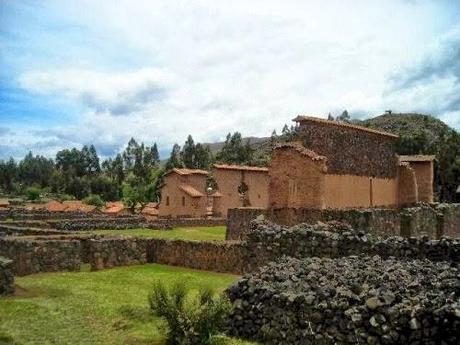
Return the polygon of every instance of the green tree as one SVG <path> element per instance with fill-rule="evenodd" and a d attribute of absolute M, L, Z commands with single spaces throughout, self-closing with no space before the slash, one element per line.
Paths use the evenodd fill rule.
<path fill-rule="evenodd" d="M 174 168 L 183 168 L 183 164 L 181 160 L 180 153 L 180 147 L 176 142 L 173 146 L 170 156 L 165 166 L 166 171 L 168 171 Z"/>
<path fill-rule="evenodd" d="M 26 190 L 26 196 L 28 200 L 33 201 L 39 200 L 41 195 L 41 189 L 37 187 L 28 187 Z"/>
<path fill-rule="evenodd" d="M 105 204 L 105 203 L 99 195 L 95 194 L 91 194 L 82 200 L 84 204 L 96 206 L 97 208 L 101 208 L 106 205 Z"/>
<path fill-rule="evenodd" d="M 11 158 L 7 161 L 0 161 L 0 184 L 3 190 L 9 193 L 13 191 L 14 187 L 14 183 L 17 175 L 17 165 L 14 159 L 12 158 Z"/>
<path fill-rule="evenodd" d="M 230 164 L 251 164 L 253 159 L 254 151 L 250 145 L 249 140 L 244 141 L 240 133 L 236 131 L 234 134 L 228 133 L 226 140 L 221 150 L 217 153 L 216 158 L 218 162 Z"/>
<path fill-rule="evenodd" d="M 122 187 L 123 198 L 122 200 L 124 205 L 130 212 L 134 214 L 138 211 L 142 210 L 149 201 L 149 196 L 151 196 L 152 191 L 142 178 L 138 177 L 131 173 L 127 178 Z"/>
<path fill-rule="evenodd" d="M 347 110 L 344 110 L 341 115 L 336 118 L 337 122 L 338 121 L 349 123 L 351 120 L 351 118 Z"/>

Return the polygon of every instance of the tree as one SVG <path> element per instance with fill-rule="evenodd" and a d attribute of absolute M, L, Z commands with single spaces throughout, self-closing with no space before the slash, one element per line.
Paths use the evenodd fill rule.
<path fill-rule="evenodd" d="M 330 121 L 334 121 L 334 117 L 330 114 L 332 113 L 328 113 L 328 120 Z"/>
<path fill-rule="evenodd" d="M 211 151 L 208 145 L 204 146 L 202 144 L 198 143 L 195 147 L 195 152 L 193 168 L 198 169 L 209 170 L 209 169 L 212 164 L 212 160 L 213 160 Z"/>
<path fill-rule="evenodd" d="M 84 204 L 96 206 L 98 208 L 104 207 L 105 203 L 99 195 L 95 194 L 91 194 L 82 200 Z"/>
<path fill-rule="evenodd" d="M 195 169 L 195 144 L 193 139 L 191 135 L 189 135 L 182 149 L 181 154 L 182 160 L 184 167 L 191 169 Z"/>
<path fill-rule="evenodd" d="M 134 214 L 137 210 L 142 210 L 149 201 L 149 190 L 147 185 L 143 179 L 134 175 L 135 174 L 130 174 L 127 178 L 123 185 L 122 189 L 123 197 L 122 201 L 125 206 L 130 212 Z"/>
<path fill-rule="evenodd" d="M 171 170 L 174 168 L 181 168 L 183 167 L 183 163 L 181 162 L 180 153 L 180 147 L 176 142 L 173 146 L 170 156 L 170 157 L 165 166 L 166 171 Z"/>
<path fill-rule="evenodd" d="M 33 156 L 30 151 L 19 164 L 17 170 L 18 171 L 17 176 L 19 182 L 26 186 L 30 186 L 35 185 L 42 187 L 42 188 L 48 186 L 54 169 L 54 162 L 50 159 L 48 159 L 42 156 Z"/>
<path fill-rule="evenodd" d="M 28 187 L 26 190 L 26 196 L 28 200 L 33 201 L 40 199 L 41 193 L 41 189 L 37 187 Z"/>
<path fill-rule="evenodd" d="M 253 159 L 254 151 L 250 145 L 249 139 L 243 142 L 243 138 L 239 132 L 235 132 L 234 134 L 228 133 L 226 140 L 221 150 L 216 154 L 216 160 L 222 163 L 233 164 L 251 164 Z"/>
<path fill-rule="evenodd" d="M 2 188 L 3 189 L 7 192 L 12 192 L 14 187 L 14 183 L 17 175 L 17 165 L 14 159 L 12 158 L 11 158 L 7 161 L 0 161 L 0 184 Z"/>
<path fill-rule="evenodd" d="M 347 110 L 344 110 L 341 115 L 336 118 L 337 121 L 345 122 L 349 123 L 351 119 L 349 114 Z"/>

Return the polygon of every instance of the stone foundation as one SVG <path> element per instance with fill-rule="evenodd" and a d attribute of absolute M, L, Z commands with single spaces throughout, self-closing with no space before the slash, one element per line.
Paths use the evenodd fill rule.
<path fill-rule="evenodd" d="M 0 296 L 14 294 L 15 289 L 14 284 L 13 261 L 9 259 L 0 256 Z"/>
<path fill-rule="evenodd" d="M 400 209 L 384 208 L 338 210 L 330 209 L 321 210 L 300 208 L 269 209 L 240 208 L 229 210 L 226 239 L 231 240 L 243 240 L 250 228 L 249 223 L 254 219 L 261 215 L 272 222 L 283 225 L 293 225 L 303 223 L 313 224 L 320 221 L 322 222 L 334 220 L 346 222 L 351 225 L 354 229 L 375 235 L 384 236 L 420 237 L 427 236 L 432 239 L 438 239 L 445 235 L 454 238 L 460 238 L 460 204 L 423 204 L 413 207 Z"/>

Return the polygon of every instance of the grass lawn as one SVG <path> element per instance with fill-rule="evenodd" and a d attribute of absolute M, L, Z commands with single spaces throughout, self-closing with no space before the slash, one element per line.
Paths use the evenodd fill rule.
<path fill-rule="evenodd" d="M 225 240 L 226 226 L 215 226 L 213 227 L 195 227 L 175 228 L 172 230 L 163 230 L 141 229 L 113 230 L 101 230 L 89 231 L 92 233 L 104 235 L 135 236 L 172 239 L 197 240 L 216 240 L 221 241 Z"/>
<path fill-rule="evenodd" d="M 193 289 L 204 285 L 212 287 L 216 291 L 222 291 L 239 277 L 233 275 L 213 273 L 155 264 L 149 264 L 138 266 L 122 267 L 94 272 L 83 271 L 77 272 L 45 273 L 16 278 L 17 292 L 15 297 L 0 298 L 0 344 L 164 344 L 165 325 L 163 321 L 152 316 L 149 311 L 147 298 L 154 280 L 159 279 L 168 285 L 178 281 L 183 281 Z M 241 345 L 250 343 L 229 338 L 228 344 Z"/>

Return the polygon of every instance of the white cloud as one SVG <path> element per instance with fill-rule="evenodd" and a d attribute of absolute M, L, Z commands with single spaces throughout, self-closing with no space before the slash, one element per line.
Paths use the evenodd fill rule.
<path fill-rule="evenodd" d="M 26 69 L 19 79 L 22 87 L 30 92 L 71 100 L 87 108 L 76 123 L 71 126 L 56 123 L 46 135 L 70 143 L 94 142 L 105 147 L 120 147 L 132 136 L 148 142 L 157 141 L 165 148 L 175 142 L 182 143 L 190 132 L 196 140 L 207 141 L 223 138 L 228 131 L 240 130 L 245 135 L 266 136 L 301 112 L 324 116 L 330 111 L 338 112 L 347 109 L 358 114 L 377 114 L 388 108 L 403 111 L 431 109 L 434 101 L 441 109 L 447 93 L 457 91 L 447 79 L 404 91 L 389 91 L 388 79 L 395 71 L 420 61 L 420 56 L 426 56 L 449 26 L 448 10 L 437 2 L 411 2 L 394 0 L 386 2 L 354 1 L 352 5 L 338 1 L 199 1 L 195 2 L 177 1 L 124 1 L 108 2 L 104 1 L 50 2 L 47 7 L 59 15 L 60 20 L 86 29 L 91 38 L 81 54 L 96 51 L 101 55 L 96 60 L 93 55 L 76 56 L 74 60 L 40 69 Z M 133 64 L 119 62 L 119 57 L 130 56 Z M 451 115 L 437 114 L 456 124 Z"/>

